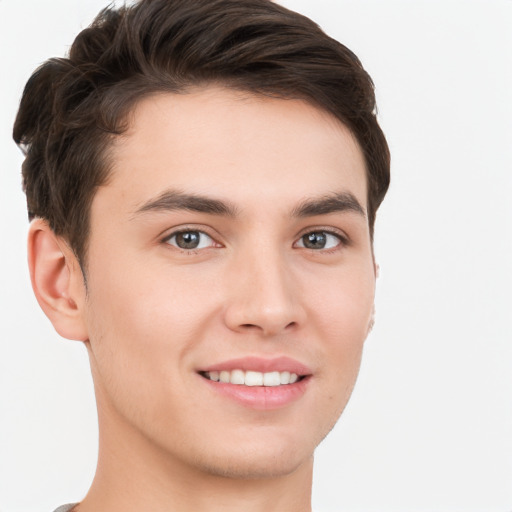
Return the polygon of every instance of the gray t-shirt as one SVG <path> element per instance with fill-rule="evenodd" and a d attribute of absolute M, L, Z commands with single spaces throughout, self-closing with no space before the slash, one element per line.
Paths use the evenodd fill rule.
<path fill-rule="evenodd" d="M 71 511 L 72 508 L 78 504 L 76 503 L 71 503 L 73 504 L 69 504 L 58 507 L 54 512 L 67 512 Z"/>
<path fill-rule="evenodd" d="M 77 503 L 72 503 L 74 504 L 69 504 L 58 507 L 54 512 L 70 512 L 73 507 L 77 505 Z"/>

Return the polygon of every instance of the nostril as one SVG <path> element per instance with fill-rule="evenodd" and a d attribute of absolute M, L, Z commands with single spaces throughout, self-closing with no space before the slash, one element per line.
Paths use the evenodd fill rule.
<path fill-rule="evenodd" d="M 260 326 L 256 324 L 245 323 L 245 324 L 240 325 L 241 328 L 245 330 L 261 330 L 265 331 L 266 330 L 264 326 Z M 293 321 L 284 326 L 284 330 L 292 328 L 296 326 L 297 322 Z"/>
<path fill-rule="evenodd" d="M 299 327 L 304 319 L 304 311 L 300 305 L 294 299 L 287 297 L 281 297 L 280 300 L 264 300 L 266 297 L 255 297 L 251 296 L 242 298 L 236 297 L 226 306 L 224 319 L 227 326 L 232 330 L 247 333 L 260 333 L 263 335 L 274 335 L 285 331 L 289 332 Z"/>
<path fill-rule="evenodd" d="M 258 329 L 258 326 L 254 324 L 242 324 L 241 327 L 247 329 Z"/>

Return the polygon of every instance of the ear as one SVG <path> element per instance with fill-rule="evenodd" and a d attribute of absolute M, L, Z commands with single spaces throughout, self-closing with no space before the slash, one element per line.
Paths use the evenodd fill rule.
<path fill-rule="evenodd" d="M 56 235 L 45 220 L 37 219 L 30 224 L 28 240 L 28 258 L 31 282 L 37 301 L 59 334 L 65 338 L 75 340 L 84 341 L 88 339 L 87 329 L 84 319 L 84 308 L 86 293 L 83 277 L 77 258 L 64 240 Z"/>
<path fill-rule="evenodd" d="M 371 315 L 370 320 L 368 326 L 367 333 L 367 337 L 373 329 L 373 328 L 375 324 L 375 303 L 373 306 Z"/>
<path fill-rule="evenodd" d="M 367 334 L 366 333 L 367 337 L 373 329 L 373 328 L 375 324 L 375 301 L 372 308 L 371 316 L 368 325 Z M 380 274 L 380 267 L 378 263 L 376 262 L 374 256 L 373 259 L 373 263 L 375 279 L 378 279 Z"/>

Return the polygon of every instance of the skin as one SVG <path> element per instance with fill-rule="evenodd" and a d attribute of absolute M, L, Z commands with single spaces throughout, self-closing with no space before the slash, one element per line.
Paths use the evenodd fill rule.
<path fill-rule="evenodd" d="M 91 232 L 86 266 L 87 290 L 78 264 L 69 248 L 39 219 L 31 225 L 29 252 L 32 280 L 39 302 L 62 336 L 83 341 L 88 349 L 98 405 L 100 436 L 98 470 L 90 492 L 76 510 L 151 511 L 310 511 L 313 450 L 336 423 L 348 400 L 356 378 L 372 314 L 375 285 L 375 269 L 366 214 L 366 181 L 363 155 L 350 131 L 332 116 L 303 101 L 274 99 L 212 87 L 180 95 L 162 94 L 143 99 L 131 113 L 129 131 L 114 140 L 109 157 L 112 164 L 112 177 L 95 195 L 91 209 Z M 289 356 L 312 369 L 305 393 L 298 399 L 276 410 L 255 410 L 212 391 L 197 369 L 234 358 Z M 230 215 L 146 206 L 168 191 L 205 196 L 229 205 Z M 295 215 L 303 202 L 320 200 L 335 193 L 350 194 L 361 205 L 362 213 L 350 208 L 328 213 Z M 181 250 L 173 233 L 183 229 L 202 233 L 200 248 Z M 326 248 L 305 248 L 303 235 L 328 233 Z"/>

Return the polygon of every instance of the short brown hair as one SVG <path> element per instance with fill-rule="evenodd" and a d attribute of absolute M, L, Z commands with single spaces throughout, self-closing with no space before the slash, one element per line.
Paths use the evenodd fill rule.
<path fill-rule="evenodd" d="M 89 210 L 96 188 L 106 182 L 109 171 L 107 150 L 112 137 L 123 132 L 127 114 L 139 99 L 155 92 L 185 93 L 192 86 L 214 83 L 239 90 L 276 97 L 303 99 L 331 113 L 348 127 L 356 137 L 366 159 L 368 191 L 368 220 L 372 236 L 376 211 L 388 189 L 390 158 L 387 143 L 376 119 L 376 107 L 373 83 L 356 56 L 347 48 L 327 35 L 310 19 L 267 0 L 141 0 L 134 5 L 104 9 L 90 26 L 77 36 L 67 58 L 50 59 L 37 69 L 26 84 L 13 132 L 13 138 L 27 155 L 22 168 L 29 218 L 40 217 L 46 219 L 55 233 L 65 238 L 83 265 L 85 260 L 89 226 Z"/>

